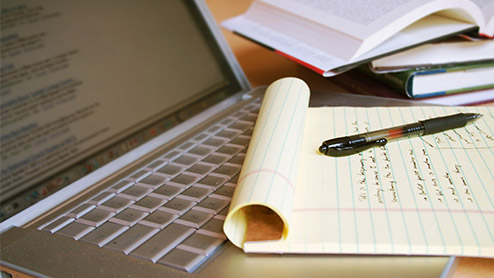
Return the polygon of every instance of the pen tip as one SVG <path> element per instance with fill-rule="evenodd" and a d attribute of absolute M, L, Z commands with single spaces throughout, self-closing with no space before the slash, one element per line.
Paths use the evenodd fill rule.
<path fill-rule="evenodd" d="M 468 113 L 466 114 L 467 118 L 467 121 L 473 121 L 478 119 L 482 117 L 484 115 L 477 113 Z"/>
<path fill-rule="evenodd" d="M 319 152 L 323 154 L 326 154 L 326 152 L 328 149 L 329 148 L 325 145 L 321 145 L 319 148 Z"/>

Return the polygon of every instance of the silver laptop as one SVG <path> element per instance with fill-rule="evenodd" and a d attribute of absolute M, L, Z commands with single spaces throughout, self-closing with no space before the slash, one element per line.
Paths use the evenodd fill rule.
<path fill-rule="evenodd" d="M 296 277 L 306 276 L 343 277 L 403 277 L 447 277 L 454 267 L 455 259 L 446 257 L 432 257 L 305 255 L 264 255 L 246 254 L 229 243 L 221 230 L 262 100 L 263 88 L 252 90 L 204 3 L 200 1 L 123 1 L 28 1 L 2 0 L 1 71 L 1 123 L 0 268 L 5 276 L 24 274 L 39 277 Z"/>

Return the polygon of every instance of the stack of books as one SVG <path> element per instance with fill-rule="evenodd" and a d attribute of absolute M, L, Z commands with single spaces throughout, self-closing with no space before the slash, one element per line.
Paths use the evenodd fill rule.
<path fill-rule="evenodd" d="M 411 98 L 436 104 L 469 105 L 485 102 L 494 102 L 494 1 L 468 1 L 414 0 L 405 2 L 386 0 L 377 2 L 277 0 L 255 0 L 244 14 L 223 22 L 224 27 L 307 67 L 323 76 L 331 78 L 351 92 L 401 98 Z"/>

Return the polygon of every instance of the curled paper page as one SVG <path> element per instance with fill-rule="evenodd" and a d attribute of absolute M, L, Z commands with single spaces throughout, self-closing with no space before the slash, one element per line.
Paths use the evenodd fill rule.
<path fill-rule="evenodd" d="M 244 242 L 262 240 L 276 240 L 287 236 L 293 208 L 293 201 L 300 159 L 300 150 L 310 94 L 308 86 L 301 79 L 291 78 L 284 78 L 275 82 L 268 87 L 262 104 L 256 125 L 238 182 L 237 188 L 232 199 L 230 211 L 226 218 L 224 225 L 224 232 L 233 244 L 239 247 L 243 247 Z"/>

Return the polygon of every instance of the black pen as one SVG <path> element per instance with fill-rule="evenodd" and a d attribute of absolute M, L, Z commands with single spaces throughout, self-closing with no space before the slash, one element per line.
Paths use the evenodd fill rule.
<path fill-rule="evenodd" d="M 319 148 L 320 153 L 330 156 L 344 156 L 354 154 L 375 146 L 384 146 L 388 141 L 405 137 L 418 136 L 426 135 L 440 132 L 461 127 L 476 120 L 482 116 L 481 114 L 471 113 L 458 113 L 458 114 L 425 120 L 414 123 L 355 135 L 336 138 L 324 141 Z"/>

